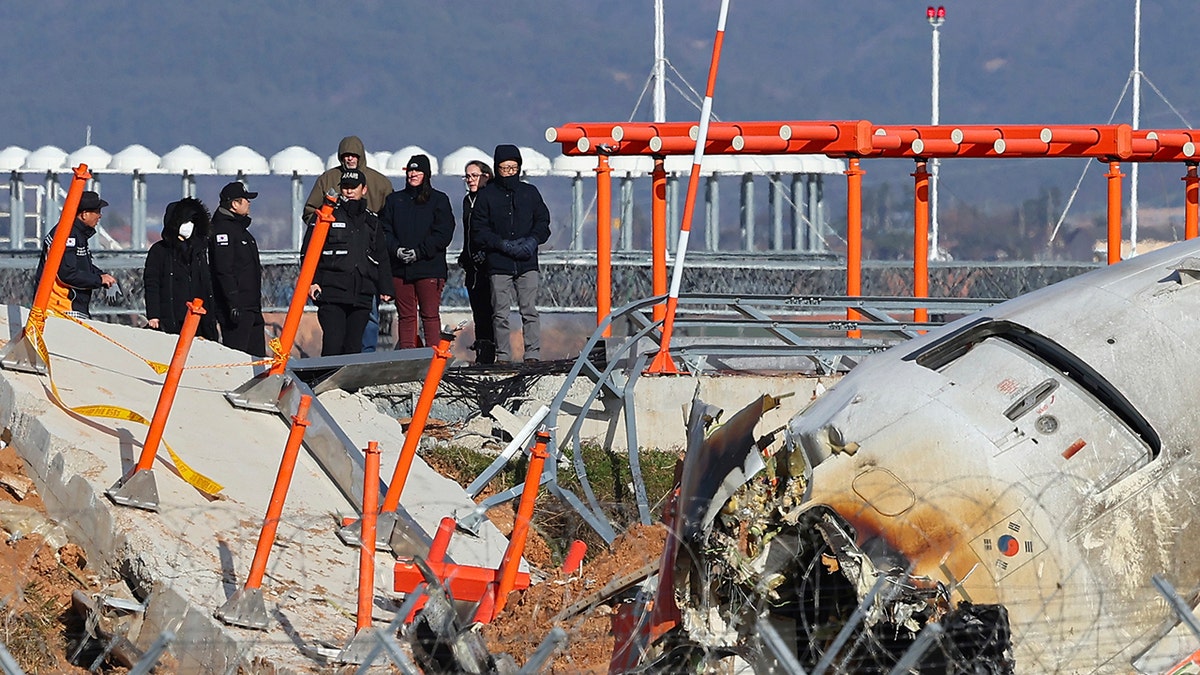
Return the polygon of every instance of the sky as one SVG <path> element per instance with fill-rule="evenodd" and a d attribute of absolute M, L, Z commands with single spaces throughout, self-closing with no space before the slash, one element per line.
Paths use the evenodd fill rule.
<path fill-rule="evenodd" d="M 650 98 L 642 96 L 653 62 L 653 1 L 607 0 L 603 3 L 539 0 L 471 4 L 390 0 L 183 3 L 116 0 L 100 3 L 16 0 L 0 4 L 0 57 L 6 65 L 5 90 L 0 99 L 0 146 L 79 148 L 88 139 L 112 153 L 137 142 L 160 154 L 186 143 L 214 156 L 234 145 L 247 145 L 267 157 L 296 144 L 328 157 L 344 134 L 359 134 L 372 152 L 416 144 L 441 157 L 464 144 L 489 150 L 502 141 L 531 146 L 553 157 L 559 150 L 542 137 L 545 128 L 573 121 L 649 120 Z M 868 119 L 878 124 L 925 123 L 930 119 L 930 28 L 924 17 L 926 4 L 904 0 L 756 0 L 731 2 L 713 111 L 723 119 Z M 1129 83 L 1133 62 L 1133 0 L 1009 0 L 1002 2 L 946 2 L 948 18 L 941 30 L 941 119 L 943 123 L 1100 123 L 1131 118 Z M 1143 1 L 1144 126 L 1184 127 L 1200 116 L 1200 88 L 1194 87 L 1192 48 L 1200 7 L 1194 0 Z M 666 0 L 666 54 L 671 68 L 667 119 L 697 119 L 694 94 L 705 82 L 720 3 L 716 0 Z M 992 161 L 943 165 L 944 193 L 984 204 L 1024 198 L 1049 181 L 1069 193 L 1082 167 Z M 1173 167 L 1158 177 L 1148 169 L 1144 187 L 1154 199 L 1174 200 L 1180 172 Z M 907 181 L 911 165 L 868 166 L 870 179 Z M 1101 179 L 1083 182 L 1095 192 Z"/>

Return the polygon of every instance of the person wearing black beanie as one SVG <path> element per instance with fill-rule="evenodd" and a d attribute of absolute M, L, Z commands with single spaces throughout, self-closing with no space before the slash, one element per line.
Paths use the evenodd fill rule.
<path fill-rule="evenodd" d="M 406 166 L 406 186 L 389 195 L 379 216 L 383 224 L 390 256 L 397 311 L 398 336 L 396 349 L 407 349 L 419 347 L 418 328 L 420 324 L 426 346 L 435 347 L 440 341 L 440 300 L 448 274 L 446 251 L 453 237 L 454 219 L 449 199 L 446 194 L 432 188 L 430 180 L 431 162 L 425 154 L 412 155 Z"/>
<path fill-rule="evenodd" d="M 511 307 L 516 304 L 521 315 L 525 362 L 540 360 L 540 321 L 536 305 L 539 289 L 538 246 L 546 242 L 550 235 L 550 214 L 536 186 L 519 180 L 522 160 L 519 148 L 510 144 L 496 145 L 494 153 L 495 178 L 479 191 L 471 221 L 472 239 L 486 252 L 486 263 L 492 282 L 493 322 L 497 362 L 512 362 L 510 321 Z"/>

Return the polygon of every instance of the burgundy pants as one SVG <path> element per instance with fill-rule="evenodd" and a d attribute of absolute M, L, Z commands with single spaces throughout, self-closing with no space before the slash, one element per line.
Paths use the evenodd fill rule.
<path fill-rule="evenodd" d="M 435 347 L 439 342 L 441 329 L 439 308 L 442 293 L 446 279 L 432 278 L 409 281 L 394 277 L 393 281 L 397 311 L 398 337 L 396 349 L 408 349 L 420 346 L 417 333 L 418 317 L 423 331 L 425 346 Z"/>

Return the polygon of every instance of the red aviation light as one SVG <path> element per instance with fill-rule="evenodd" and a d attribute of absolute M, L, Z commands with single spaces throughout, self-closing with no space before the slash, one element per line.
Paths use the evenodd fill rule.
<path fill-rule="evenodd" d="M 927 8 L 927 19 L 932 20 L 936 17 L 936 10 L 932 5 Z M 944 14 L 944 8 L 943 11 Z"/>
<path fill-rule="evenodd" d="M 939 6 L 936 11 L 936 18 L 940 20 L 944 20 L 946 16 L 946 12 L 944 6 Z"/>

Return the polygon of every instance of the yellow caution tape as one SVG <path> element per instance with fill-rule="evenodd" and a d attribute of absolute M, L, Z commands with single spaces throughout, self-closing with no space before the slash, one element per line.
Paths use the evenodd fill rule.
<path fill-rule="evenodd" d="M 137 412 L 118 406 L 106 405 L 68 406 L 63 400 L 53 380 L 49 353 L 44 341 L 40 327 L 32 320 L 26 330 L 26 335 L 33 341 L 36 351 L 45 364 L 51 393 L 55 403 L 61 407 L 82 416 L 118 419 L 149 426 L 150 421 Z M 223 490 L 223 486 L 191 468 L 176 454 L 164 438 L 162 442 L 166 448 L 179 475 L 190 485 L 210 496 L 214 496 Z M 92 331 L 106 338 L 96 330 Z M 160 371 L 155 372 L 165 372 L 166 368 Z"/>

